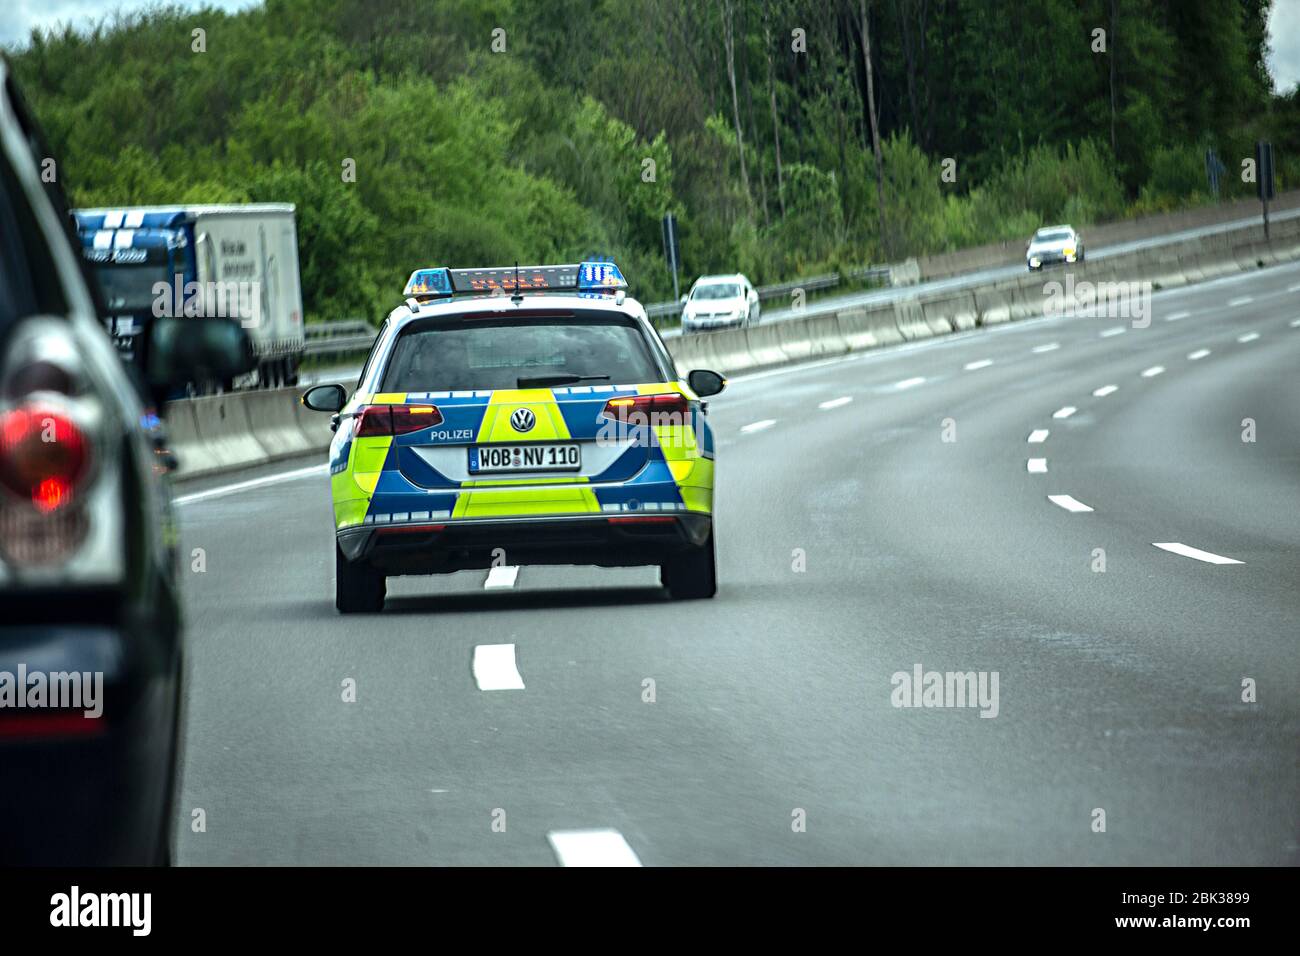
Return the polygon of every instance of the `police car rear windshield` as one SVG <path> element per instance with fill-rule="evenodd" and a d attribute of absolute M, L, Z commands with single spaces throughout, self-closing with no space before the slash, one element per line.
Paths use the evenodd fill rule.
<path fill-rule="evenodd" d="M 663 381 L 665 373 L 659 370 L 640 329 L 630 321 L 601 314 L 572 313 L 541 317 L 470 318 L 456 323 L 415 324 L 400 335 L 394 345 L 378 391 L 391 392 L 504 389 L 518 388 L 520 380 L 556 378 L 557 384 L 637 384 Z"/>

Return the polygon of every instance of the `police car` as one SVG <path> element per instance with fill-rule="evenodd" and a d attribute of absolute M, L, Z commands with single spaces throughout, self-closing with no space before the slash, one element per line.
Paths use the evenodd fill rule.
<path fill-rule="evenodd" d="M 684 381 L 617 266 L 609 261 L 492 269 L 420 269 L 405 287 L 406 302 L 387 316 L 351 397 L 341 385 L 319 385 L 302 395 L 306 408 L 336 414 L 329 462 L 336 537 L 336 606 L 342 614 L 381 610 L 388 576 L 535 564 L 618 566 L 658 565 L 671 598 L 710 598 L 716 593 L 713 511 L 714 443 L 701 399 L 722 391 L 726 381 L 718 373 L 697 369 Z"/>

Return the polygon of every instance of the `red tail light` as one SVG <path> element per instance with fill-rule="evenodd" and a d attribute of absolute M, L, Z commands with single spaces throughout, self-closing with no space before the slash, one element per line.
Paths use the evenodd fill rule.
<path fill-rule="evenodd" d="M 73 500 L 79 482 L 87 472 L 90 456 L 89 443 L 81 430 L 63 414 L 50 410 L 27 407 L 0 413 L 0 484 L 14 494 L 30 501 L 41 512 L 50 513 L 61 509 Z"/>
<path fill-rule="evenodd" d="M 630 424 L 652 425 L 661 423 L 684 424 L 691 405 L 685 396 L 677 392 L 659 394 L 630 396 L 609 399 L 602 412 L 602 417 Z M 678 421 L 663 422 L 663 416 L 679 415 Z"/>
<path fill-rule="evenodd" d="M 439 409 L 432 405 L 373 405 L 362 408 L 357 415 L 354 436 L 359 437 L 386 436 L 406 434 L 441 424 L 443 419 Z"/>

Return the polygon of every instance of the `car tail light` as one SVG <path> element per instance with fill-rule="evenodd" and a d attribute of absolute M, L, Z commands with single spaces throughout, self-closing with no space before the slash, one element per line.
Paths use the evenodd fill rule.
<path fill-rule="evenodd" d="M 434 405 L 373 405 L 364 407 L 357 413 L 354 435 L 358 437 L 388 436 L 406 434 L 441 424 L 443 420 L 440 410 Z"/>
<path fill-rule="evenodd" d="M 28 406 L 0 413 L 0 484 L 10 492 L 29 501 L 39 512 L 48 514 L 67 507 L 76 497 L 79 484 L 87 473 L 90 459 L 90 445 L 83 432 L 66 416 L 56 411 Z"/>
<path fill-rule="evenodd" d="M 676 519 L 671 516 L 663 516 L 650 515 L 646 516 L 624 516 L 612 517 L 608 519 L 609 523 L 615 525 L 635 525 L 670 524 L 674 523 Z"/>
<path fill-rule="evenodd" d="M 683 424 L 690 409 L 690 404 L 685 396 L 677 392 L 670 392 L 661 394 L 629 396 L 615 398 L 608 400 L 602 412 L 602 417 L 633 425 L 651 425 L 665 423 L 662 417 L 676 415 L 681 417 L 672 424 Z"/>

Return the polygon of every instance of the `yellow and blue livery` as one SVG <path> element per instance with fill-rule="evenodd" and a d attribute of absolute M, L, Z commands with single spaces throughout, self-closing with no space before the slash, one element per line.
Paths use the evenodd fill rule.
<path fill-rule="evenodd" d="M 717 373 L 697 369 L 684 382 L 641 305 L 626 295 L 626 282 L 613 262 L 497 269 L 419 269 L 406 284 L 407 302 L 386 317 L 352 395 L 340 385 L 319 385 L 302 396 L 306 407 L 336 414 L 329 464 L 336 537 L 336 606 L 344 613 L 382 609 L 388 575 L 442 573 L 507 564 L 659 565 L 663 583 L 676 598 L 712 597 L 717 590 L 713 521 L 714 443 L 702 399 L 722 390 L 726 381 Z"/>

